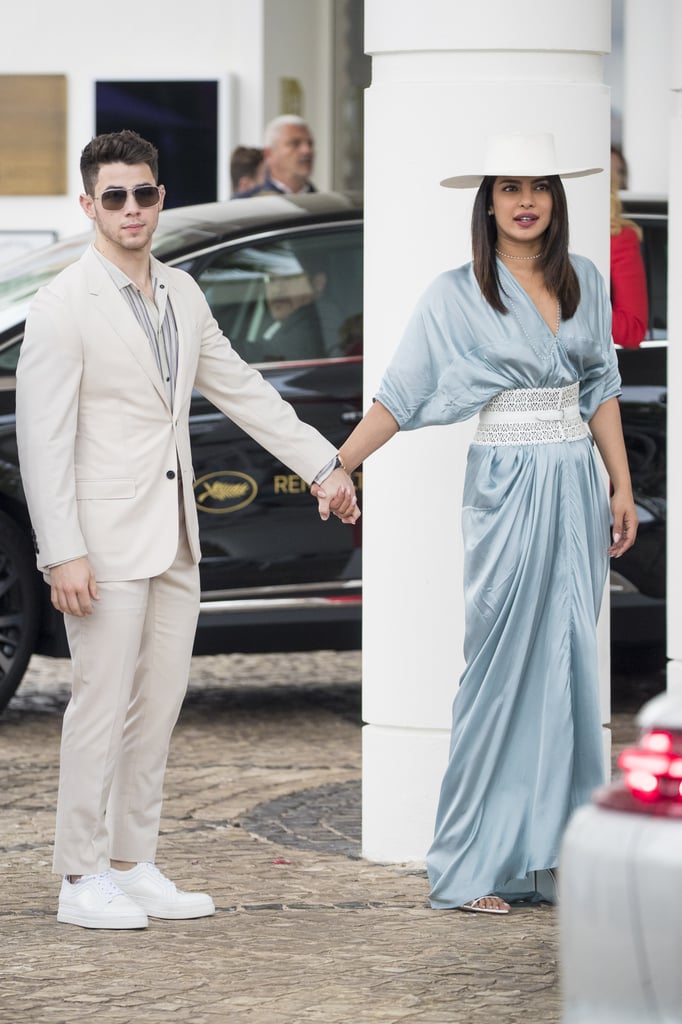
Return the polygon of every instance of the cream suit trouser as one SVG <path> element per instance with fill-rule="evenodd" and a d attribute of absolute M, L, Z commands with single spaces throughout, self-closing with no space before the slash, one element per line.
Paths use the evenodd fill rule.
<path fill-rule="evenodd" d="M 160 820 L 165 769 L 170 739 L 186 690 L 199 606 L 199 572 L 189 552 L 184 521 L 181 516 L 177 557 L 168 570 L 156 578 L 98 584 L 99 599 L 89 617 L 64 616 L 73 665 L 73 689 L 63 722 L 53 870 L 61 874 L 90 874 L 108 870 L 111 859 L 134 862 L 154 861 Z"/>

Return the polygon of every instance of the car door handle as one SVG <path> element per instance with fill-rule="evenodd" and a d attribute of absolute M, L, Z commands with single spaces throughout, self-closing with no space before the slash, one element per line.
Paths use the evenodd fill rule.
<path fill-rule="evenodd" d="M 340 418 L 343 423 L 357 423 L 362 419 L 363 415 L 362 411 L 358 410 L 348 410 L 343 412 L 342 411 Z"/>

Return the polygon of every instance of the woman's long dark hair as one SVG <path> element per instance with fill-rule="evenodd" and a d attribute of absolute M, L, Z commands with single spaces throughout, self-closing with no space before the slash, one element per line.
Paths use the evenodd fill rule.
<path fill-rule="evenodd" d="M 553 201 L 551 220 L 543 241 L 543 254 L 539 260 L 547 289 L 556 295 L 561 307 L 561 319 L 570 319 L 574 314 L 580 300 L 580 289 L 578 279 L 568 257 L 568 240 L 569 236 L 568 215 L 565 192 L 560 178 L 555 175 L 546 178 Z M 497 229 L 494 216 L 487 214 L 492 205 L 492 194 L 495 176 L 485 176 L 475 197 L 472 219 L 472 244 L 474 273 L 484 297 L 493 308 L 503 314 L 510 312 L 503 301 L 495 250 L 497 242 Z"/>

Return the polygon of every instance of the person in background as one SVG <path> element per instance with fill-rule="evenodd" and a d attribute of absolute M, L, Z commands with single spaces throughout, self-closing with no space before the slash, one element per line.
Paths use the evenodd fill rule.
<path fill-rule="evenodd" d="M 610 278 L 612 313 L 612 335 L 614 343 L 622 347 L 637 348 L 646 336 L 648 325 L 648 301 L 646 275 L 640 247 L 642 232 L 640 226 L 623 216 L 621 202 L 615 182 L 612 178 L 610 201 Z"/>
<path fill-rule="evenodd" d="M 345 357 L 362 356 L 363 352 L 363 316 L 361 313 L 352 315 L 343 322 L 339 330 L 340 346 L 340 353 Z"/>
<path fill-rule="evenodd" d="M 333 278 L 327 258 L 321 248 L 317 247 L 313 251 L 299 252 L 298 257 L 308 278 L 313 291 L 316 311 L 320 326 L 326 356 L 338 356 L 340 352 L 340 344 L 339 329 L 344 318 L 343 311 L 333 294 L 330 286 Z"/>
<path fill-rule="evenodd" d="M 230 169 L 232 196 L 258 186 L 263 182 L 265 175 L 265 165 L 263 149 L 256 147 L 250 147 L 239 145 L 233 150 L 230 160 Z"/>
<path fill-rule="evenodd" d="M 491 137 L 480 170 L 441 181 L 445 187 L 477 188 L 472 217 L 473 262 L 440 274 L 420 298 L 368 412 L 343 444 L 338 455 L 350 473 L 399 431 L 454 423 L 479 415 L 479 425 L 469 449 L 463 495 L 465 614 L 465 668 L 454 700 L 450 760 L 443 779 L 433 842 L 427 858 L 433 908 L 507 914 L 510 900 L 552 898 L 553 876 L 565 826 L 573 809 L 587 802 L 604 775 L 596 627 L 610 560 L 623 554 L 635 541 L 637 521 L 619 412 L 620 377 L 610 330 L 611 310 L 603 277 L 588 259 L 568 252 L 569 220 L 562 178 L 596 173 L 602 168 L 560 169 L 551 134 L 516 134 Z M 609 501 L 596 456 L 598 449 L 611 479 L 612 537 L 609 528 Z"/>
<path fill-rule="evenodd" d="M 621 148 L 615 144 L 611 144 L 611 179 L 615 182 L 617 190 L 626 190 L 628 187 L 628 170 L 627 163 Z"/>
<path fill-rule="evenodd" d="M 269 122 L 265 129 L 264 142 L 264 151 L 266 170 L 264 180 L 259 184 L 237 193 L 236 198 L 243 198 L 266 193 L 295 194 L 317 191 L 310 179 L 314 164 L 314 141 L 307 123 L 298 115 L 282 115 Z"/>
<path fill-rule="evenodd" d="M 309 277 L 301 269 L 301 273 L 273 276 L 266 282 L 265 289 L 266 300 L 272 317 L 279 325 L 277 331 L 270 335 L 264 346 L 264 358 L 269 361 L 292 360 L 302 360 L 320 358 L 325 354 L 321 326 L 315 303 L 315 296 Z"/>

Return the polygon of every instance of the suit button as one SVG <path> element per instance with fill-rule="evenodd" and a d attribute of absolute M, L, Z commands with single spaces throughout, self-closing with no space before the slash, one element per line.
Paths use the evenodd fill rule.
<path fill-rule="evenodd" d="M 174 479 L 176 474 L 173 470 L 168 470 L 166 474 L 166 477 L 171 480 Z"/>

